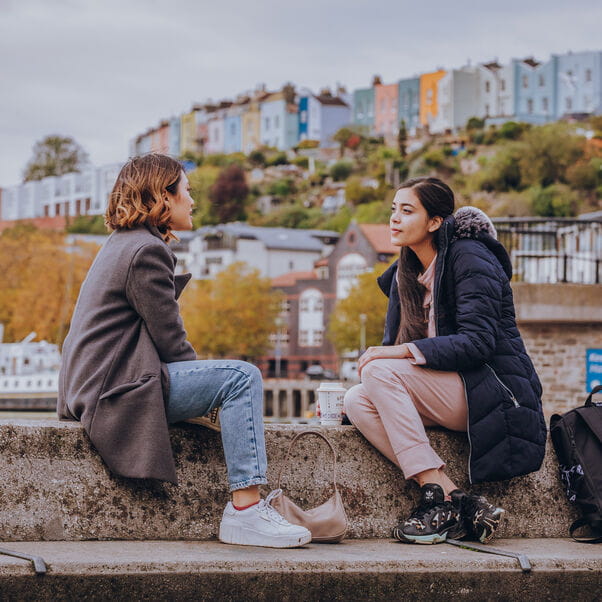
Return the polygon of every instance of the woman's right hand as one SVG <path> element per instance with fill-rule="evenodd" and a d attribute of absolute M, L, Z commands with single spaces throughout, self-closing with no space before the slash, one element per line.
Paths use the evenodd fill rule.
<path fill-rule="evenodd" d="M 367 363 L 376 359 L 388 359 L 393 358 L 400 359 L 413 357 L 406 344 L 400 344 L 402 345 L 384 346 L 377 346 L 369 347 L 360 357 L 358 361 L 358 374 L 361 379 L 361 371 Z"/>

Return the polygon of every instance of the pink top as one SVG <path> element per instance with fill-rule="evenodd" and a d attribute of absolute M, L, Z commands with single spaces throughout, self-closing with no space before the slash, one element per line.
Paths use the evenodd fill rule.
<path fill-rule="evenodd" d="M 437 256 L 436 254 L 427 268 L 417 279 L 426 289 L 423 301 L 423 307 L 426 316 L 428 313 L 427 337 L 430 338 L 436 336 L 436 331 L 434 311 L 434 305 L 432 298 L 435 274 L 435 267 Z M 426 360 L 416 345 L 412 343 L 407 343 L 408 348 L 414 357 L 412 363 L 419 365 L 426 364 Z"/>

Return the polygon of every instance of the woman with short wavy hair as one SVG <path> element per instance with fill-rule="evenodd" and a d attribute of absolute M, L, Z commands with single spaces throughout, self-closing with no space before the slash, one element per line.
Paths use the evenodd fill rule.
<path fill-rule="evenodd" d="M 165 155 L 151 154 L 133 158 L 124 165 L 112 190 L 104 222 L 113 231 L 99 252 L 83 284 L 64 345 L 59 384 L 58 415 L 63 419 L 80 420 L 94 445 L 113 473 L 130 478 L 151 478 L 178 482 L 168 432 L 168 424 L 204 415 L 221 407 L 221 432 L 232 500 L 225 507 L 219 532 L 221 542 L 274 547 L 295 547 L 309 542 L 312 536 L 306 528 L 290 524 L 265 500 L 260 500 L 259 485 L 267 483 L 263 417 L 263 396 L 261 374 L 255 366 L 239 360 L 199 360 L 187 339 L 176 300 L 191 275 L 173 275 L 177 259 L 168 246 L 175 230 L 190 230 L 193 203 L 187 177 L 179 162 Z"/>

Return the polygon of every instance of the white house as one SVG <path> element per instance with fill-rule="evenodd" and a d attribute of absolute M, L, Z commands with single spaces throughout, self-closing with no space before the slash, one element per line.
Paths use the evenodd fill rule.
<path fill-rule="evenodd" d="M 478 84 L 479 78 L 476 69 L 471 67 L 465 67 L 461 69 L 450 69 L 439 81 L 437 95 L 439 109 L 437 114 L 430 125 L 430 131 L 434 133 L 442 133 L 449 129 L 453 131 L 465 126 L 467 121 L 470 117 L 477 116 L 479 111 L 478 94 Z"/>
<path fill-rule="evenodd" d="M 243 262 L 258 270 L 263 277 L 273 278 L 292 271 L 309 271 L 313 269 L 314 262 L 329 253 L 339 237 L 338 233 L 330 231 L 256 227 L 243 223 L 238 222 L 215 226 L 209 226 L 198 229 L 188 245 L 189 264 L 187 268 L 195 279 L 212 278 L 234 262 Z"/>

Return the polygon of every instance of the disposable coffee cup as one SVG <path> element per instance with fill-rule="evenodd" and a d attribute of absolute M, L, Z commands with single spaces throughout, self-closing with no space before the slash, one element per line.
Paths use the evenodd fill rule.
<path fill-rule="evenodd" d="M 321 382 L 319 388 L 317 389 L 319 410 L 320 422 L 321 426 L 334 426 L 342 424 L 343 406 L 344 397 L 346 390 L 340 382 Z"/>

